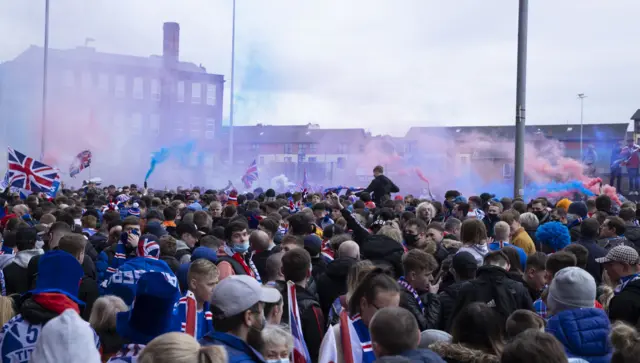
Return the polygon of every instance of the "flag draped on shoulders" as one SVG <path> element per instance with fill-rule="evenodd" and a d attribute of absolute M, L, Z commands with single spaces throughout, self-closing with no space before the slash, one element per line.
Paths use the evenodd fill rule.
<path fill-rule="evenodd" d="M 198 340 L 213 330 L 212 315 L 209 308 L 209 304 L 205 303 L 202 311 L 197 311 L 197 301 L 193 292 L 189 290 L 184 297 L 180 299 L 176 307 L 176 312 L 174 315 L 179 322 L 181 331 L 192 336 Z"/>
<path fill-rule="evenodd" d="M 293 282 L 289 281 L 287 282 L 288 296 L 288 300 L 289 320 L 291 332 L 294 342 L 291 354 L 292 359 L 291 360 L 292 363 L 311 363 L 311 358 L 302 333 L 302 328 L 296 296 L 296 286 Z"/>

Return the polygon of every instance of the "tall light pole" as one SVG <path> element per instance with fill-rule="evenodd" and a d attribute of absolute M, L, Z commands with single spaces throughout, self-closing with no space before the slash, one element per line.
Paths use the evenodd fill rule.
<path fill-rule="evenodd" d="M 516 123 L 515 146 L 515 162 L 514 185 L 514 197 L 523 197 L 524 191 L 524 149 L 525 127 L 526 83 L 527 42 L 528 20 L 528 0 L 519 0 L 518 36 L 517 57 L 517 75 L 516 98 Z"/>
<path fill-rule="evenodd" d="M 48 42 L 49 34 L 49 0 L 45 0 L 45 18 L 44 41 L 44 51 L 43 74 L 42 99 L 41 131 L 41 147 L 40 160 L 43 161 L 45 156 L 45 147 L 46 125 L 47 80 L 48 61 L 49 41 Z"/>
<path fill-rule="evenodd" d="M 583 93 L 579 93 L 577 96 L 580 101 L 581 104 L 580 109 L 580 156 L 580 162 L 584 161 L 583 160 L 583 112 L 584 100 L 587 96 Z"/>
<path fill-rule="evenodd" d="M 233 0 L 232 21 L 232 34 L 231 57 L 231 68 L 230 97 L 229 136 L 229 165 L 232 166 L 233 164 L 234 134 L 233 133 L 234 111 L 234 92 L 235 70 L 235 30 L 236 8 L 236 0 Z"/>

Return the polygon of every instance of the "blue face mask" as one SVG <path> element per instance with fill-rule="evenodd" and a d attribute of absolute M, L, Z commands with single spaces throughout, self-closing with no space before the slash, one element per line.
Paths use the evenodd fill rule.
<path fill-rule="evenodd" d="M 248 240 L 246 240 L 239 244 L 234 244 L 232 248 L 235 252 L 240 253 L 244 253 L 248 251 L 250 245 Z"/>
<path fill-rule="evenodd" d="M 266 360 L 267 363 L 289 363 L 289 359 L 287 358 L 283 358 L 285 359 L 276 359 Z"/>

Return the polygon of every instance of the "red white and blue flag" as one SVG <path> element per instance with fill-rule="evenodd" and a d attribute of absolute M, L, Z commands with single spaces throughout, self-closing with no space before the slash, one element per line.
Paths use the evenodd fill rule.
<path fill-rule="evenodd" d="M 74 177 L 84 169 L 89 167 L 91 163 L 92 159 L 92 154 L 90 150 L 84 150 L 77 155 L 74 160 L 69 169 L 69 173 L 72 178 Z"/>
<path fill-rule="evenodd" d="M 258 169 L 255 159 L 250 165 L 241 179 L 247 189 L 251 188 L 253 182 L 257 181 L 258 177 L 259 177 L 258 173 Z"/>
<path fill-rule="evenodd" d="M 58 178 L 58 173 L 56 169 L 52 167 L 25 155 L 11 148 L 8 148 L 7 186 L 25 190 L 34 193 L 42 192 L 47 193 L 51 191 L 54 183 Z"/>
<path fill-rule="evenodd" d="M 296 296 L 296 288 L 294 283 L 290 281 L 287 282 L 288 294 L 288 300 L 289 320 L 292 337 L 294 342 L 291 354 L 291 363 L 311 363 L 311 358 L 303 336 Z"/>

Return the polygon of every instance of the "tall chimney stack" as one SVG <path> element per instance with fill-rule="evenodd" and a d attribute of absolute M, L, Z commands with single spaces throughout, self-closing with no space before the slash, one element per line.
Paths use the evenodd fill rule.
<path fill-rule="evenodd" d="M 166 22 L 163 26 L 163 57 L 166 64 L 170 65 L 174 65 L 178 62 L 179 58 L 179 39 L 180 27 L 178 23 L 172 22 Z"/>

